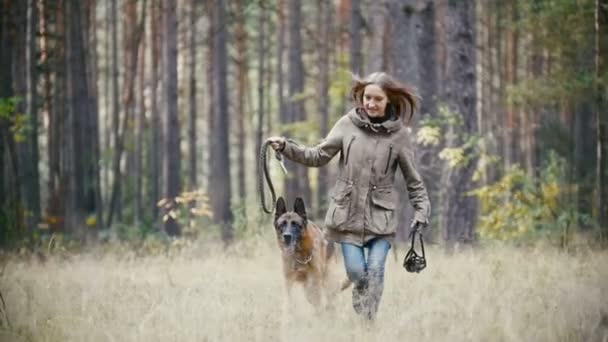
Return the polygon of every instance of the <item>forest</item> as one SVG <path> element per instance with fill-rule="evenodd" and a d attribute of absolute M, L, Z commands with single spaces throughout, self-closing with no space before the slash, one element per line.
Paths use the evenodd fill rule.
<path fill-rule="evenodd" d="M 394 290 L 393 296 L 439 293 L 422 317 L 407 316 L 420 324 L 411 335 L 426 340 L 592 340 L 600 332 L 608 333 L 608 274 L 606 270 L 608 239 L 608 0 L 0 0 L 0 264 L 0 338 L 32 340 L 181 340 L 280 339 L 279 322 L 263 320 L 282 298 L 263 304 L 252 290 L 261 284 L 243 274 L 242 264 L 260 273 L 274 292 L 281 293 L 272 218 L 261 210 L 260 190 L 260 149 L 268 136 L 284 136 L 306 146 L 318 145 L 337 121 L 355 105 L 350 94 L 353 78 L 383 70 L 414 89 L 421 102 L 408 127 L 415 150 L 415 162 L 428 190 L 432 209 L 426 238 L 437 263 L 417 284 L 396 268 L 408 240 L 413 212 L 403 177 L 396 179 L 401 199 L 395 256 L 390 286 L 411 281 L 413 288 Z M 278 193 L 292 203 L 296 196 L 304 198 L 311 219 L 322 223 L 337 174 L 337 160 L 322 168 L 308 168 L 286 160 L 286 174 L 269 152 L 270 174 Z M 180 323 L 181 310 L 193 311 L 188 294 L 203 302 L 207 296 L 189 290 L 203 285 L 219 299 L 210 304 L 219 315 L 249 327 L 238 333 L 199 312 Z M 133 310 L 124 319 L 110 320 L 92 330 L 91 322 L 116 312 L 101 310 L 105 298 L 123 286 L 127 282 L 126 292 L 118 295 Z M 531 335 L 522 335 L 525 319 L 553 302 L 577 308 L 571 312 L 551 311 Z M 368 335 L 346 318 L 323 335 L 322 330 L 298 331 L 308 338 L 352 339 L 337 332 L 342 328 Z M 236 300 L 221 302 L 224 292 L 244 290 L 226 279 L 237 275 L 246 290 L 238 295 L 259 311 L 238 311 Z M 527 300 L 519 309 L 485 308 L 505 283 L 516 283 L 497 304 Z M 383 340 L 401 338 L 407 329 L 391 319 L 389 331 L 369 338 Z M 460 312 L 485 312 L 505 325 L 465 318 L 456 318 Z M 442 300 L 466 297 L 438 318 L 432 314 Z M 229 274 L 224 278 L 189 279 L 201 267 L 205 272 Z M 188 326 L 177 335 L 160 333 L 155 326 Z M 463 273 L 446 278 L 444 288 L 433 279 L 458 268 Z M 508 259 L 526 264 L 529 257 L 537 261 L 525 267 L 526 279 Z M 469 281 L 479 296 L 459 292 Z M 141 288 L 148 289 L 145 305 L 137 304 Z M 164 307 L 170 319 L 165 321 L 153 307 Z M 568 279 L 547 293 L 533 292 Z M 220 263 L 196 265 L 196 258 Z M 176 307 L 160 293 L 166 288 Z M 204 320 L 206 333 L 194 330 Z M 133 316 L 144 316 L 144 321 L 130 322 Z M 479 273 L 468 264 L 482 264 Z M 532 289 L 523 299 L 515 294 Z M 261 268 L 262 261 L 277 269 Z M 139 274 L 136 282 L 126 274 Z M 458 328 L 447 323 L 459 319 Z M 85 304 L 66 304 L 75 299 Z"/>
<path fill-rule="evenodd" d="M 430 192 L 433 205 L 433 227 L 438 237 L 449 241 L 472 242 L 482 238 L 514 239 L 548 232 L 567 244 L 575 232 L 589 232 L 606 239 L 606 48 L 606 22 L 600 1 L 486 1 L 482 2 L 376 1 L 230 1 L 224 4 L 211 1 L 48 1 L 5 1 L 2 10 L 2 151 L 1 208 L 2 244 L 36 245 L 44 235 L 61 234 L 82 242 L 122 226 L 140 235 L 159 231 L 178 237 L 191 227 L 213 224 L 227 244 L 258 215 L 257 158 L 262 141 L 270 135 L 284 135 L 312 146 L 326 135 L 329 127 L 353 105 L 349 97 L 351 76 L 384 71 L 415 87 L 422 100 L 411 126 L 416 147 L 418 165 Z M 333 181 L 331 166 L 312 171 L 288 162 L 289 177 L 275 181 L 289 198 L 299 195 L 321 214 Z M 404 229 L 409 226 L 407 205 L 401 209 Z"/>

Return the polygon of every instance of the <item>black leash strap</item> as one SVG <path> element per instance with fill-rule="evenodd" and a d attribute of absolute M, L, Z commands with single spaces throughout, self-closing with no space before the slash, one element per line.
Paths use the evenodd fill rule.
<path fill-rule="evenodd" d="M 270 214 L 274 212 L 274 206 L 276 202 L 276 195 L 274 187 L 269 175 L 268 164 L 267 151 L 271 144 L 271 141 L 267 140 L 262 144 L 260 149 L 260 153 L 258 161 L 258 168 L 259 172 L 258 179 L 258 191 L 260 195 L 260 199 L 262 208 L 265 213 Z M 264 180 L 265 180 L 267 184 L 270 191 L 272 203 L 268 209 L 265 197 Z M 275 152 L 275 158 L 281 163 L 280 165 L 284 173 L 287 174 L 287 171 L 283 162 L 283 156 L 279 152 Z"/>
<path fill-rule="evenodd" d="M 408 272 L 413 273 L 413 272 L 418 273 L 427 267 L 427 263 L 425 257 L 425 252 L 423 239 L 420 230 L 420 224 L 417 224 L 411 232 L 410 234 L 411 238 L 411 246 L 404 259 L 403 266 Z M 416 234 L 418 234 L 421 247 L 422 256 L 418 254 L 415 250 L 415 240 Z"/>

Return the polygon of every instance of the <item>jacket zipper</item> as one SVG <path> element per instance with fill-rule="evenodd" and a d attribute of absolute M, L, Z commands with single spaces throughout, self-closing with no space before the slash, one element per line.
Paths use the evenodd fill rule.
<path fill-rule="evenodd" d="M 390 165 L 391 155 L 392 157 L 393 144 L 390 144 L 389 148 L 389 152 L 386 165 L 384 172 L 384 174 L 386 174 Z"/>
<path fill-rule="evenodd" d="M 356 136 L 354 135 L 353 135 L 348 145 L 345 160 L 345 165 L 349 164 L 348 163 L 350 152 L 351 147 L 353 142 L 354 142 Z"/>

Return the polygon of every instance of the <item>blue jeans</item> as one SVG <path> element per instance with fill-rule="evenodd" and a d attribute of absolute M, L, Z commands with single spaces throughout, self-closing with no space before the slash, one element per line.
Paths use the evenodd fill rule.
<path fill-rule="evenodd" d="M 391 247 L 390 243 L 381 237 L 370 241 L 363 247 L 347 243 L 341 243 L 342 251 L 347 275 L 353 283 L 353 307 L 357 313 L 369 319 L 374 319 L 377 312 L 383 289 L 384 272 L 385 264 L 388 252 Z M 365 249 L 367 249 L 367 258 L 366 260 Z"/>

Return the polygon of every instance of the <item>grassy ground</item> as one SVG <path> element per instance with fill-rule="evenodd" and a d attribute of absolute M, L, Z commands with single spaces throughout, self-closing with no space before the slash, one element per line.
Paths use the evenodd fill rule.
<path fill-rule="evenodd" d="M 388 261 L 384 296 L 377 322 L 370 324 L 361 320 L 353 314 L 350 304 L 350 289 L 337 295 L 334 312 L 316 312 L 310 308 L 301 291 L 296 291 L 293 300 L 294 308 L 287 314 L 279 253 L 270 237 L 227 252 L 200 244 L 185 248 L 179 252 L 154 256 L 140 257 L 131 252 L 111 253 L 97 251 L 78 256 L 48 258 L 45 262 L 11 259 L 5 262 L 0 288 L 6 302 L 6 314 L 0 335 L 0 341 L 247 341 L 255 340 L 330 341 L 595 341 L 608 333 L 608 253 L 585 250 L 574 253 L 561 252 L 550 248 L 520 249 L 496 246 L 464 251 L 448 255 L 438 248 L 428 250 L 429 267 L 420 274 L 408 274 L 391 254 Z M 337 281 L 344 276 L 341 261 L 334 262 L 334 277 Z M 406 251 L 401 246 L 398 254 L 401 259 Z"/>

